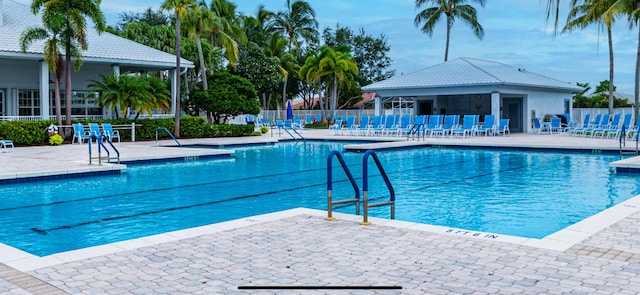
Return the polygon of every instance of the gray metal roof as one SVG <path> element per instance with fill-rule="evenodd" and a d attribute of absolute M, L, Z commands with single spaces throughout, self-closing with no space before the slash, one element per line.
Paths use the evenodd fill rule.
<path fill-rule="evenodd" d="M 167 69 L 175 67 L 176 57 L 172 55 L 106 32 L 99 34 L 91 26 L 87 31 L 88 49 L 82 53 L 85 61 L 111 63 L 135 66 L 163 68 Z M 43 27 L 40 16 L 33 15 L 28 6 L 11 0 L 3 0 L 2 11 L 4 21 L 0 28 L 0 57 L 19 58 L 42 58 L 44 41 L 34 43 L 28 49 L 26 53 L 22 52 L 19 45 L 20 36 L 28 27 Z M 182 58 L 181 65 L 185 67 L 194 67 L 193 63 Z"/>
<path fill-rule="evenodd" d="M 389 90 L 453 87 L 472 86 L 512 86 L 542 88 L 559 90 L 573 92 L 580 92 L 582 89 L 565 82 L 500 63 L 491 61 L 469 58 L 458 58 L 423 69 L 409 74 L 398 76 L 362 87 L 364 92 L 370 92 Z"/>

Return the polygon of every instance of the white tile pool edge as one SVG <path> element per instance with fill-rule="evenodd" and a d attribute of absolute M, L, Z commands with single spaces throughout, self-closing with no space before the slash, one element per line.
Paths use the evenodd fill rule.
<path fill-rule="evenodd" d="M 326 211 L 306 208 L 297 208 L 278 212 L 247 217 L 229 221 L 128 240 L 39 257 L 13 247 L 0 243 L 0 262 L 20 271 L 26 272 L 55 265 L 136 249 L 142 247 L 185 239 L 243 227 L 265 222 L 301 215 L 310 215 L 322 218 L 326 217 Z M 396 220 L 369 217 L 369 221 L 375 226 L 379 225 L 456 236 L 528 246 L 536 248 L 558 251 L 564 251 L 632 214 L 640 211 L 640 194 L 615 206 L 557 232 L 551 234 L 541 239 L 528 238 L 483 232 L 479 232 L 461 229 Z M 341 220 L 353 221 L 355 226 L 359 226 L 362 216 L 334 212 L 334 217 Z"/>

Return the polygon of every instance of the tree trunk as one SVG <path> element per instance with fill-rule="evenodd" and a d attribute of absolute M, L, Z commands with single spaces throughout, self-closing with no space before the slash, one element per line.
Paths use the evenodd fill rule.
<path fill-rule="evenodd" d="M 634 101 L 634 119 L 637 123 L 640 109 L 640 52 L 640 25 L 636 21 L 636 25 L 638 28 L 638 44 L 636 60 L 635 82 Z M 640 0 L 636 0 L 636 7 L 640 7 Z"/>
<path fill-rule="evenodd" d="M 608 108 L 609 114 L 613 114 L 614 102 L 614 94 L 613 96 L 614 88 L 614 56 L 612 40 L 612 35 L 611 28 L 607 27 L 608 40 L 609 52 L 609 64 L 610 62 L 609 69 L 609 103 Z"/>
<path fill-rule="evenodd" d="M 450 37 L 452 21 L 452 17 L 448 15 L 447 16 L 447 26 L 446 39 L 445 52 L 444 61 L 446 62 L 448 59 L 448 53 L 449 49 Z"/>
<path fill-rule="evenodd" d="M 66 66 L 65 71 L 65 102 L 66 100 L 65 112 L 66 116 L 65 121 L 65 125 L 71 125 L 71 114 L 72 92 L 71 69 L 72 65 L 70 53 L 70 49 L 68 49 L 65 59 Z"/>
<path fill-rule="evenodd" d="M 336 112 L 337 96 L 337 83 L 336 78 L 335 76 L 331 78 L 330 83 L 331 94 L 330 95 L 330 103 L 331 117 L 334 121 L 336 119 L 335 116 Z"/>
<path fill-rule="evenodd" d="M 58 126 L 62 125 L 61 103 L 60 92 L 60 78 L 57 74 L 54 81 L 55 85 L 55 101 L 56 121 Z"/>
<path fill-rule="evenodd" d="M 283 106 L 285 106 L 284 112 L 285 116 L 282 118 L 286 118 L 286 101 L 287 103 L 286 91 L 288 79 L 288 74 L 286 74 L 284 75 L 283 86 L 282 94 L 283 102 Z"/>
<path fill-rule="evenodd" d="M 201 76 L 203 88 L 204 92 L 208 90 L 208 85 L 206 71 L 204 60 L 203 52 L 201 43 L 200 32 L 199 30 L 196 30 L 196 41 L 198 53 L 200 64 L 201 72 Z"/>
<path fill-rule="evenodd" d="M 180 15 L 176 14 L 176 73 L 175 85 L 176 89 L 175 106 L 175 112 L 174 119 L 175 123 L 174 128 L 174 136 L 179 139 L 180 136 L 180 120 L 181 110 L 180 103 L 181 99 L 180 90 L 180 49 L 181 45 L 180 32 Z"/>

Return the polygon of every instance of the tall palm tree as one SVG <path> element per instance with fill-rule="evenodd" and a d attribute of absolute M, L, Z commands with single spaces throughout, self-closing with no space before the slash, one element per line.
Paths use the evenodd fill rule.
<path fill-rule="evenodd" d="M 190 7 L 195 4 L 195 0 L 166 0 L 161 6 L 162 10 L 171 11 L 175 14 L 176 44 L 176 80 L 175 78 L 176 97 L 174 121 L 175 121 L 174 128 L 174 137 L 180 137 L 180 118 L 181 113 L 180 102 L 181 98 L 180 91 L 180 61 L 181 57 L 180 54 L 181 40 L 180 27 L 181 19 L 189 8 Z"/>
<path fill-rule="evenodd" d="M 271 55 L 278 63 L 278 69 L 280 73 L 283 77 L 282 100 L 282 106 L 285 106 L 288 99 L 286 92 L 288 81 L 288 77 L 292 74 L 296 75 L 300 67 L 297 63 L 295 56 L 290 52 L 286 48 L 287 44 L 287 40 L 285 39 L 277 33 L 273 33 L 270 38 L 268 47 Z M 285 112 L 287 110 L 283 108 Z"/>
<path fill-rule="evenodd" d="M 63 29 L 64 21 L 64 15 L 56 12 L 54 13 L 44 13 L 42 16 L 44 27 L 30 27 L 22 33 L 20 40 L 21 51 L 26 52 L 34 41 L 46 39 L 43 53 L 44 59 L 50 72 L 54 73 L 55 97 L 55 105 L 56 121 L 59 127 L 62 125 L 61 103 L 60 94 L 60 82 L 62 74 L 64 70 L 64 63 L 60 49 L 62 45 L 60 38 Z"/>
<path fill-rule="evenodd" d="M 88 46 L 87 42 L 86 17 L 90 18 L 94 24 L 97 31 L 102 33 L 106 28 L 106 23 L 100 7 L 101 0 L 33 0 L 31 7 L 32 12 L 36 14 L 42 9 L 44 14 L 51 13 L 55 13 L 64 15 L 64 22 L 61 37 L 65 51 L 65 84 L 66 116 L 65 125 L 71 125 L 72 84 L 71 73 L 71 69 L 72 63 L 76 72 L 81 67 L 82 61 L 80 50 L 86 50 Z"/>
<path fill-rule="evenodd" d="M 332 120 L 335 116 L 338 94 L 338 88 L 347 81 L 354 79 L 358 74 L 358 69 L 350 54 L 334 50 L 330 47 L 324 45 L 320 50 L 319 56 L 313 56 L 307 59 L 304 66 L 300 70 L 301 78 L 306 79 L 308 82 L 325 80 L 327 91 L 329 94 L 329 114 Z"/>
<path fill-rule="evenodd" d="M 236 14 L 236 5 L 226 0 L 212 0 L 210 8 L 214 15 L 210 37 L 211 45 L 223 47 L 225 50 L 225 56 L 230 64 L 233 68 L 237 63 L 239 54 L 238 46 L 247 44 L 247 37 L 239 23 L 240 21 Z"/>
<path fill-rule="evenodd" d="M 288 8 L 284 11 L 280 11 L 273 15 L 269 16 L 269 27 L 271 32 L 279 32 L 289 40 L 289 49 L 299 51 L 300 49 L 300 39 L 313 43 L 318 40 L 318 23 L 315 18 L 316 14 L 308 2 L 300 0 L 295 0 L 292 4 L 290 0 L 287 0 L 286 7 Z"/>
<path fill-rule="evenodd" d="M 479 4 L 483 8 L 485 4 L 485 0 L 416 0 L 416 10 L 425 4 L 435 6 L 426 8 L 418 13 L 413 21 L 417 28 L 424 22 L 421 28 L 421 31 L 432 37 L 435 26 L 439 21 L 442 15 L 446 15 L 446 24 L 447 22 L 445 52 L 444 61 L 448 61 L 448 57 L 450 38 L 451 28 L 456 20 L 460 19 L 469 25 L 476 36 L 481 40 L 484 35 L 484 31 L 477 19 L 477 12 L 475 8 L 469 4 L 465 4 L 467 1 Z"/>
<path fill-rule="evenodd" d="M 185 16 L 185 22 L 184 20 L 185 27 L 190 34 L 194 36 L 196 42 L 198 53 L 200 68 L 200 73 L 204 92 L 208 90 L 207 76 L 201 39 L 201 32 L 205 34 L 209 34 L 212 28 L 212 22 L 214 18 L 214 14 L 206 6 L 202 1 L 199 5 L 194 6 L 188 10 Z"/>
<path fill-rule="evenodd" d="M 583 29 L 592 24 L 596 23 L 605 27 L 607 32 L 609 55 L 609 97 L 608 110 L 611 115 L 613 112 L 614 102 L 614 98 L 613 94 L 614 90 L 614 58 L 612 38 L 612 26 L 615 19 L 614 17 L 605 18 L 606 13 L 617 0 L 571 0 L 571 4 L 572 8 L 569 13 L 567 19 L 567 23 L 561 32 L 568 32 L 577 29 Z"/>

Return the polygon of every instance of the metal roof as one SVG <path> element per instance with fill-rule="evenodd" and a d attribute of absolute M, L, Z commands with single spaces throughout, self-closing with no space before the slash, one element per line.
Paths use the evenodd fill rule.
<path fill-rule="evenodd" d="M 129 40 L 106 32 L 100 34 L 92 27 L 88 27 L 87 34 L 88 50 L 82 52 L 85 62 L 99 62 L 126 65 L 169 69 L 175 66 L 176 56 Z M 26 5 L 10 0 L 0 0 L 4 2 L 0 7 L 3 17 L 3 24 L 0 24 L 0 58 L 42 58 L 44 41 L 34 42 L 24 54 L 20 48 L 19 42 L 22 32 L 31 27 L 42 27 L 42 22 L 39 15 L 34 15 Z M 190 61 L 181 58 L 181 66 L 186 67 L 192 67 L 195 65 Z"/>
<path fill-rule="evenodd" d="M 502 63 L 471 58 L 459 58 L 439 64 L 408 74 L 394 77 L 363 87 L 363 91 L 370 92 L 389 90 L 454 87 L 471 86 L 512 86 L 542 88 L 573 92 L 578 92 L 582 89 L 565 82 L 517 68 Z"/>

